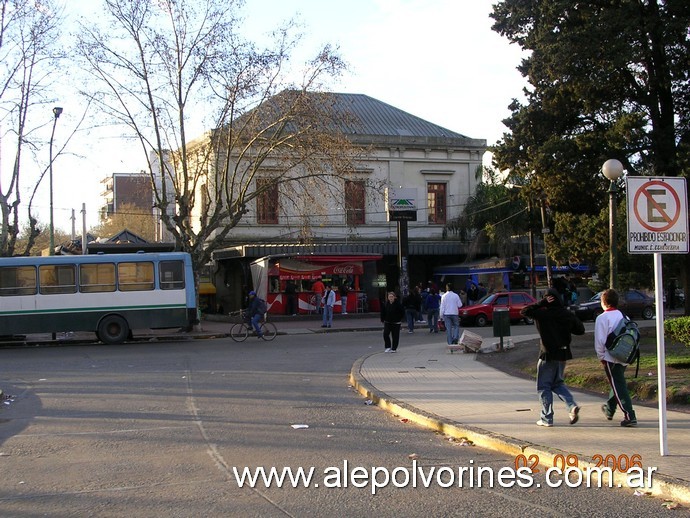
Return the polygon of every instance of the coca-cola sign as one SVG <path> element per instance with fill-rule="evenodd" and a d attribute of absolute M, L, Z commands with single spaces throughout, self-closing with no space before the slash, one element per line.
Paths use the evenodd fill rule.
<path fill-rule="evenodd" d="M 333 273 L 335 274 L 346 275 L 353 275 L 355 272 L 355 266 L 352 264 L 341 264 L 343 265 L 338 265 L 333 268 Z"/>

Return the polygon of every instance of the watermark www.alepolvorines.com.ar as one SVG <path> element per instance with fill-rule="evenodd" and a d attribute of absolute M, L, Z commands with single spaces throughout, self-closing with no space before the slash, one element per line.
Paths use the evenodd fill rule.
<path fill-rule="evenodd" d="M 392 486 L 398 488 L 429 488 L 433 486 L 444 488 L 518 487 L 522 488 L 545 487 L 553 488 L 562 487 L 622 487 L 621 483 L 614 483 L 613 470 L 609 467 L 588 467 L 584 468 L 570 467 L 551 467 L 544 471 L 544 484 L 535 480 L 531 467 L 504 467 L 497 469 L 486 466 L 475 466 L 471 459 L 468 466 L 451 467 L 447 466 L 421 466 L 413 459 L 412 465 L 392 468 L 377 466 L 350 466 L 348 461 L 344 460 L 341 466 L 330 466 L 320 470 L 314 467 L 281 467 L 231 468 L 237 487 L 264 488 L 300 487 L 311 488 L 369 488 L 373 495 L 380 489 Z M 650 488 L 655 468 L 631 467 L 626 474 L 627 487 L 635 489 Z"/>

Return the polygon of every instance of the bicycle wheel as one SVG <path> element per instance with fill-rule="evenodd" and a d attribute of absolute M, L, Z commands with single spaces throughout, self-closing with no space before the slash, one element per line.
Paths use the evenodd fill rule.
<path fill-rule="evenodd" d="M 246 340 L 248 335 L 248 328 L 246 324 L 242 323 L 238 323 L 233 325 L 230 331 L 230 335 L 233 340 L 237 342 L 242 342 Z"/>
<path fill-rule="evenodd" d="M 264 322 L 261 326 L 261 330 L 263 339 L 267 341 L 273 340 L 277 334 L 277 329 L 275 325 L 269 322 Z"/>

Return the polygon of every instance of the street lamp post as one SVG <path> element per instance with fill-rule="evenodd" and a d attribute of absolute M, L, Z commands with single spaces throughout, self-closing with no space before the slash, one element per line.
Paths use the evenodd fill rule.
<path fill-rule="evenodd" d="M 63 107 L 53 107 L 54 120 L 49 145 L 49 180 L 50 202 L 50 227 L 49 232 L 50 234 L 49 255 L 54 255 L 55 242 L 54 241 L 54 225 L 53 202 L 53 142 L 57 120 L 63 111 Z"/>
<path fill-rule="evenodd" d="M 623 174 L 623 165 L 619 160 L 613 159 L 609 159 L 602 165 L 602 173 L 610 182 L 609 191 L 609 251 L 610 273 L 610 280 L 609 287 L 616 290 L 617 282 L 617 247 L 616 224 L 616 197 L 618 190 L 616 182 Z"/>

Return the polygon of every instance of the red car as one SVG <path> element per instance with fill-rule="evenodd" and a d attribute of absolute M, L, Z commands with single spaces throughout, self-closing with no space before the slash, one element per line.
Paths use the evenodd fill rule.
<path fill-rule="evenodd" d="M 470 324 L 474 324 L 479 327 L 483 327 L 492 321 L 494 309 L 508 309 L 511 323 L 518 322 L 522 320 L 527 324 L 532 324 L 534 320 L 521 316 L 520 312 L 524 307 L 537 302 L 531 295 L 525 292 L 509 291 L 511 292 L 499 292 L 488 295 L 477 304 L 470 306 L 463 306 L 460 311 L 460 319 L 464 325 Z"/>

